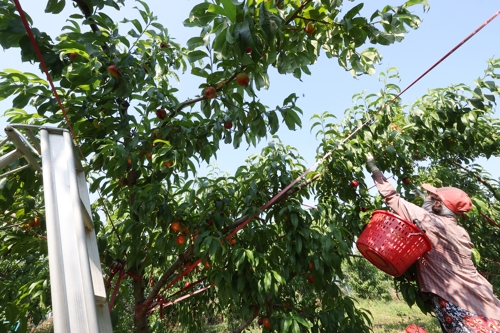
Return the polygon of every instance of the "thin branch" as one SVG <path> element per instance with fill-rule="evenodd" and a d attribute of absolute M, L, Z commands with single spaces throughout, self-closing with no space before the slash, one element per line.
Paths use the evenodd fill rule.
<path fill-rule="evenodd" d="M 32 227 L 24 227 L 22 223 L 20 224 L 16 224 L 0 218 L 0 222 L 3 222 L 8 224 L 13 227 L 17 228 L 22 231 L 26 233 L 28 233 L 35 236 L 45 240 L 47 240 L 47 238 L 46 237 L 35 232 L 30 229 Z"/>
<path fill-rule="evenodd" d="M 486 215 L 482 213 L 479 214 L 482 216 L 491 224 L 499 228 L 500 228 L 500 225 L 498 224 Z"/>
<path fill-rule="evenodd" d="M 170 116 L 173 117 L 180 111 L 187 106 L 201 101 L 206 99 L 208 98 L 204 96 L 200 96 L 200 97 L 184 101 L 178 106 L 174 113 L 174 114 Z M 234 72 L 225 82 L 217 87 L 216 86 L 216 91 L 221 91 L 223 88 L 225 86 L 234 80 L 239 73 L 245 69 L 245 66 L 242 66 L 239 71 Z"/>
<path fill-rule="evenodd" d="M 471 174 L 480 182 L 487 188 L 488 188 L 495 198 L 499 201 L 500 201 L 500 197 L 496 192 L 493 186 L 487 181 L 481 177 L 475 172 L 463 166 L 459 163 L 455 161 L 452 161 L 452 163 L 465 171 Z"/>
<path fill-rule="evenodd" d="M 171 277 L 182 264 L 189 258 L 193 255 L 194 251 L 194 247 L 192 244 L 183 254 L 179 255 L 178 259 L 166 270 L 154 286 L 153 286 L 151 291 L 145 300 L 143 304 L 147 304 L 153 301 L 153 300 L 158 294 L 163 286 L 167 284 Z"/>
<path fill-rule="evenodd" d="M 295 19 L 299 14 L 308 4 L 312 2 L 312 0 L 306 0 L 302 2 L 300 6 L 290 17 L 290 18 L 285 21 L 285 25 L 287 25 Z"/>
<path fill-rule="evenodd" d="M 230 333 L 239 333 L 241 332 L 247 327 L 251 324 L 258 315 L 256 316 L 252 315 L 249 319 L 236 328 Z"/>
<path fill-rule="evenodd" d="M 96 22 L 95 21 L 92 17 L 92 13 L 89 7 L 85 2 L 84 0 L 73 0 L 77 5 L 81 11 L 84 15 L 86 19 L 92 22 Z M 101 30 L 99 28 L 96 23 L 91 23 L 90 26 L 93 32 L 95 33 Z M 106 43 L 103 44 L 103 49 L 107 51 L 109 51 L 109 49 Z"/>
<path fill-rule="evenodd" d="M 304 182 L 293 188 L 292 188 L 285 193 L 277 200 L 269 207 L 271 207 L 280 202 L 288 198 L 297 192 L 301 190 L 312 183 L 314 181 L 320 178 L 322 174 L 317 174 L 305 182 Z M 241 225 L 243 223 L 248 219 L 247 215 L 238 219 L 231 225 L 222 229 L 221 231 L 224 235 L 225 234 Z"/>
<path fill-rule="evenodd" d="M 500 262 L 498 262 L 485 258 L 482 259 L 490 263 L 500 266 Z"/>
<path fill-rule="evenodd" d="M 100 189 L 98 188 L 97 190 L 99 194 L 100 198 L 102 202 L 103 209 L 108 219 L 111 224 L 113 230 L 117 237 L 120 244 L 122 244 L 122 242 L 119 234 L 114 224 L 110 214 L 108 210 L 105 201 L 104 203 L 104 198 L 101 193 Z"/>
<path fill-rule="evenodd" d="M 353 257 L 367 259 L 365 257 L 361 255 L 349 254 L 348 255 L 348 256 Z"/>
<path fill-rule="evenodd" d="M 189 105 L 194 104 L 200 101 L 207 99 L 205 96 L 201 96 L 199 97 L 194 99 L 190 99 L 185 101 L 181 103 L 175 111 L 175 112 L 174 116 L 185 107 Z"/>
<path fill-rule="evenodd" d="M 298 15 L 295 17 L 298 18 L 308 21 L 310 21 L 320 23 L 327 25 L 333 25 L 341 27 L 342 25 L 336 22 L 330 22 L 308 18 Z"/>

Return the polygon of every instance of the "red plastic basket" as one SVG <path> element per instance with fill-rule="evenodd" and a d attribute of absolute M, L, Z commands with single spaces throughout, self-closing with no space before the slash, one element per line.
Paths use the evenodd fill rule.
<path fill-rule="evenodd" d="M 370 222 L 360 236 L 356 244 L 359 251 L 365 258 L 378 268 L 388 274 L 394 276 L 400 276 L 420 257 L 425 253 L 431 249 L 431 242 L 424 232 L 414 225 L 395 214 L 381 210 L 377 210 L 373 212 Z"/>

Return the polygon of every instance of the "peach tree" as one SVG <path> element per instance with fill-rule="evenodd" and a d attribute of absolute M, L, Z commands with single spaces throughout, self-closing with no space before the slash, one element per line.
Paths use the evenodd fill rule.
<path fill-rule="evenodd" d="M 345 11 L 341 0 L 242 0 L 199 1 L 183 24 L 196 32 L 183 46 L 167 28 L 160 24 L 145 1 L 137 1 L 137 16 L 119 21 L 106 10 L 131 5 L 122 0 L 74 0 L 75 10 L 57 37 L 33 27 L 36 39 L 65 109 L 61 111 L 43 75 L 7 70 L 0 73 L 0 100 L 13 95 L 12 108 L 6 112 L 9 122 L 67 127 L 63 113 L 68 117 L 85 161 L 90 191 L 97 197 L 93 205 L 103 268 L 109 278 L 120 268 L 130 277 L 120 283 L 112 314 L 115 332 L 163 332 L 182 327 L 194 332 L 227 316 L 230 330 L 235 333 L 262 322 L 263 329 L 281 332 L 326 332 L 343 331 L 368 332 L 370 319 L 341 288 L 344 278 L 342 267 L 352 255 L 352 244 L 372 210 L 381 205 L 381 199 L 370 196 L 363 175 L 364 153 L 375 152 L 382 168 L 398 177 L 411 177 L 412 183 L 400 185 L 405 194 L 420 180 L 439 179 L 443 184 L 468 185 L 477 205 L 469 223 L 482 212 L 494 220 L 497 216 L 495 201 L 490 198 L 498 184 L 487 179 L 480 167 L 463 165 L 482 155 L 498 155 L 496 144 L 497 122 L 491 116 L 494 94 L 498 94 L 496 63 L 492 61 L 487 80 L 479 80 L 477 89 L 458 86 L 432 92 L 408 108 L 397 101 L 381 113 L 375 111 L 397 93 L 398 87 L 387 81 L 379 95 L 359 96 L 359 101 L 340 123 L 332 122 L 329 114 L 317 115 L 322 153 L 338 147 L 321 168 L 296 184 L 262 212 L 260 208 L 307 169 L 300 153 L 276 136 L 281 124 L 291 131 L 302 125 L 299 98 L 293 91 L 274 109 L 259 101 L 259 92 L 270 87 L 270 69 L 301 79 L 322 53 L 355 75 L 373 74 L 381 58 L 376 48 L 365 44 L 386 45 L 401 41 L 408 29 L 416 29 L 421 21 L 409 8 L 416 5 L 428 6 L 425 0 L 410 0 L 398 6 L 385 6 L 368 17 L 361 16 L 362 2 Z M 46 249 L 43 225 L 35 231 L 19 227 L 35 216 L 43 216 L 41 175 L 27 168 L 3 181 L 0 201 L 5 227 L 0 230 L 2 263 L 10 262 L 8 271 L 1 276 L 2 316 L 5 320 L 37 323 L 51 310 Z M 12 2 L 0 0 L 0 43 L 3 48 L 18 48 L 22 61 L 40 63 Z M 214 168 L 206 177 L 197 174 L 201 164 L 216 161 L 221 145 L 230 144 L 235 148 L 254 144 L 273 136 L 259 155 L 252 156 L 230 176 Z M 180 100 L 173 84 L 185 70 L 204 81 L 188 100 Z M 482 239 L 492 232 L 484 222 L 474 234 L 486 266 L 499 249 Z M 414 284 L 404 278 L 398 282 L 409 303 L 415 302 Z M 57 15 L 67 6 L 66 1 L 48 0 L 45 12 Z M 335 146 L 371 115 L 375 119 L 344 145 Z M 307 211 L 301 203 L 310 197 L 318 201 L 318 209 Z M 254 215 L 255 219 L 229 238 L 232 232 Z M 431 163 L 416 167 L 415 154 Z M 187 293 L 204 289 L 197 294 L 173 303 Z M 183 277 L 183 271 L 195 267 Z M 437 142 L 432 148 L 426 142 Z"/>

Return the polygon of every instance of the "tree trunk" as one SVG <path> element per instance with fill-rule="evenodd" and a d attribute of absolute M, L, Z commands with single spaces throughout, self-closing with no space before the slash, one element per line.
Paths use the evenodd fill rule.
<path fill-rule="evenodd" d="M 133 288 L 134 304 L 134 308 L 136 308 L 144 303 L 145 297 L 144 298 L 145 293 L 144 280 L 142 279 L 133 279 Z M 139 316 L 135 315 L 137 314 L 134 310 L 134 325 L 136 333 L 150 333 L 148 323 L 148 318 L 146 314 Z M 135 275 L 143 276 L 136 273 L 138 272 L 131 272 Z M 135 267 L 133 270 L 136 271 Z"/>
<path fill-rule="evenodd" d="M 137 313 L 137 308 L 144 303 L 145 299 L 145 286 L 143 273 L 141 268 L 138 265 L 140 264 L 135 264 L 130 270 L 133 275 L 140 278 L 133 278 L 133 285 L 134 307 L 134 325 L 136 333 L 150 333 L 149 329 L 148 320 L 147 314 L 143 314 L 139 316 L 136 314 L 144 312 L 140 310 Z M 127 175 L 128 185 L 130 187 L 134 186 L 137 181 L 137 172 L 129 166 Z M 134 207 L 133 206 L 135 199 L 135 194 L 131 193 L 129 197 L 130 207 Z M 131 211 L 132 218 L 139 223 L 139 217 L 135 213 Z"/>

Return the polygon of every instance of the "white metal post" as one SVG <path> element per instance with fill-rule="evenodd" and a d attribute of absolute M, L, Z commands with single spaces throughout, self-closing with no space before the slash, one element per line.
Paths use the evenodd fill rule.
<path fill-rule="evenodd" d="M 51 290 L 54 332 L 69 332 L 69 317 L 67 309 L 68 307 L 65 295 L 66 293 L 63 272 L 63 267 L 62 254 L 59 225 L 57 210 L 57 204 L 56 189 L 53 183 L 54 176 L 50 174 L 50 170 L 54 170 L 52 158 L 51 160 L 50 156 L 49 135 L 47 131 L 41 131 L 41 146 L 42 162 L 45 172 L 43 172 L 44 194 L 47 233 Z"/>
<path fill-rule="evenodd" d="M 42 171 L 43 177 L 51 287 L 54 333 L 112 333 L 112 328 L 101 267 L 95 232 L 91 214 L 89 194 L 83 167 L 75 151 L 71 135 L 68 131 L 60 128 L 39 127 L 31 125 L 10 125 L 5 128 L 8 138 L 0 142 L 0 146 L 10 140 L 17 148 L 0 157 L 0 169 L 7 167 L 19 158 L 24 157 L 29 164 L 1 174 L 0 178 L 28 167 Z M 32 131 L 39 130 L 40 142 Z M 25 131 L 28 139 L 21 134 L 20 129 Z M 38 162 L 41 156 L 42 166 Z"/>
<path fill-rule="evenodd" d="M 111 322 L 106 300 L 106 296 L 93 224 L 90 212 L 90 202 L 84 174 L 81 165 L 74 155 L 74 148 L 70 133 L 65 130 L 40 128 L 44 188 L 46 208 L 47 239 L 48 243 L 52 298 L 54 318 L 54 333 L 107 333 L 112 332 Z"/>

